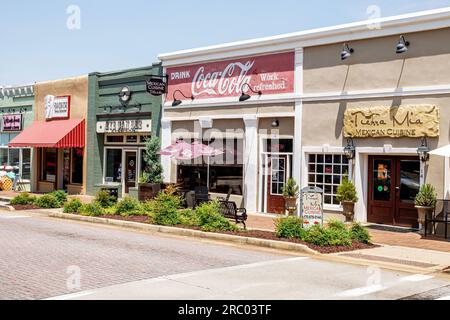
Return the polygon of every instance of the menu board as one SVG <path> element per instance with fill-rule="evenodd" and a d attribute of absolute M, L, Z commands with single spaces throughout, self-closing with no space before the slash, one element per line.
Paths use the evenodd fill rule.
<path fill-rule="evenodd" d="M 316 225 L 323 226 L 323 193 L 321 189 L 315 188 L 306 188 L 302 190 L 301 197 L 301 208 L 303 223 L 304 228 L 309 228 Z"/>

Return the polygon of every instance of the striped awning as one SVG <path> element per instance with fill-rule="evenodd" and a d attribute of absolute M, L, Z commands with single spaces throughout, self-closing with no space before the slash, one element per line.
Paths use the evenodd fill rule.
<path fill-rule="evenodd" d="M 40 121 L 35 121 L 31 126 L 27 128 L 8 144 L 9 147 L 36 147 L 59 148 L 80 148 L 85 146 L 85 119 L 70 119 L 68 120 Z"/>

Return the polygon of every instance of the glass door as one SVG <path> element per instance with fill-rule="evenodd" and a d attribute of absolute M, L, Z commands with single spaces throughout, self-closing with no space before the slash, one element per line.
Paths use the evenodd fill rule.
<path fill-rule="evenodd" d="M 135 151 L 126 151 L 125 154 L 125 163 L 126 167 L 125 178 L 125 193 L 127 194 L 129 193 L 129 189 L 132 188 L 136 187 L 137 179 L 137 152 Z"/>

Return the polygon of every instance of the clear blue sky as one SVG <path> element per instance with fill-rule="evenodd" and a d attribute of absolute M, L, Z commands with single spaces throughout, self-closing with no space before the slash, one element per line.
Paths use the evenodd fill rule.
<path fill-rule="evenodd" d="M 0 48 L 0 85 L 18 85 L 85 74 L 94 71 L 109 71 L 126 68 L 149 65 L 157 60 L 157 54 L 172 51 L 297 31 L 363 20 L 370 16 L 365 12 L 370 5 L 380 6 L 381 17 L 450 6 L 450 0 L 344 0 L 338 1 L 312 0 L 224 0 L 220 1 L 204 0 L 70 0 L 44 0 L 38 1 L 17 0 L 0 2 L 0 28 L 2 36 Z M 81 30 L 69 30 L 66 26 L 68 5 L 78 5 L 81 10 Z"/>

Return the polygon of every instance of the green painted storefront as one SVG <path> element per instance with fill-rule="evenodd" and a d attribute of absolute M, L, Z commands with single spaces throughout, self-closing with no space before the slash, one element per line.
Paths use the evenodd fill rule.
<path fill-rule="evenodd" d="M 142 153 L 144 149 L 145 139 L 149 136 L 160 136 L 162 98 L 158 96 L 152 96 L 146 90 L 146 81 L 153 75 L 158 76 L 162 74 L 162 68 L 158 63 L 148 67 L 103 73 L 90 73 L 89 78 L 89 91 L 87 129 L 87 194 L 94 195 L 97 191 L 107 188 L 118 188 L 119 196 L 126 194 L 137 196 L 138 181 L 143 169 Z"/>
<path fill-rule="evenodd" d="M 9 148 L 8 143 L 34 121 L 34 88 L 31 84 L 26 86 L 21 86 L 0 88 L 0 167 L 3 167 L 4 165 L 13 167 L 14 172 L 21 175 L 20 184 L 20 189 L 30 191 L 32 149 L 28 148 Z"/>

